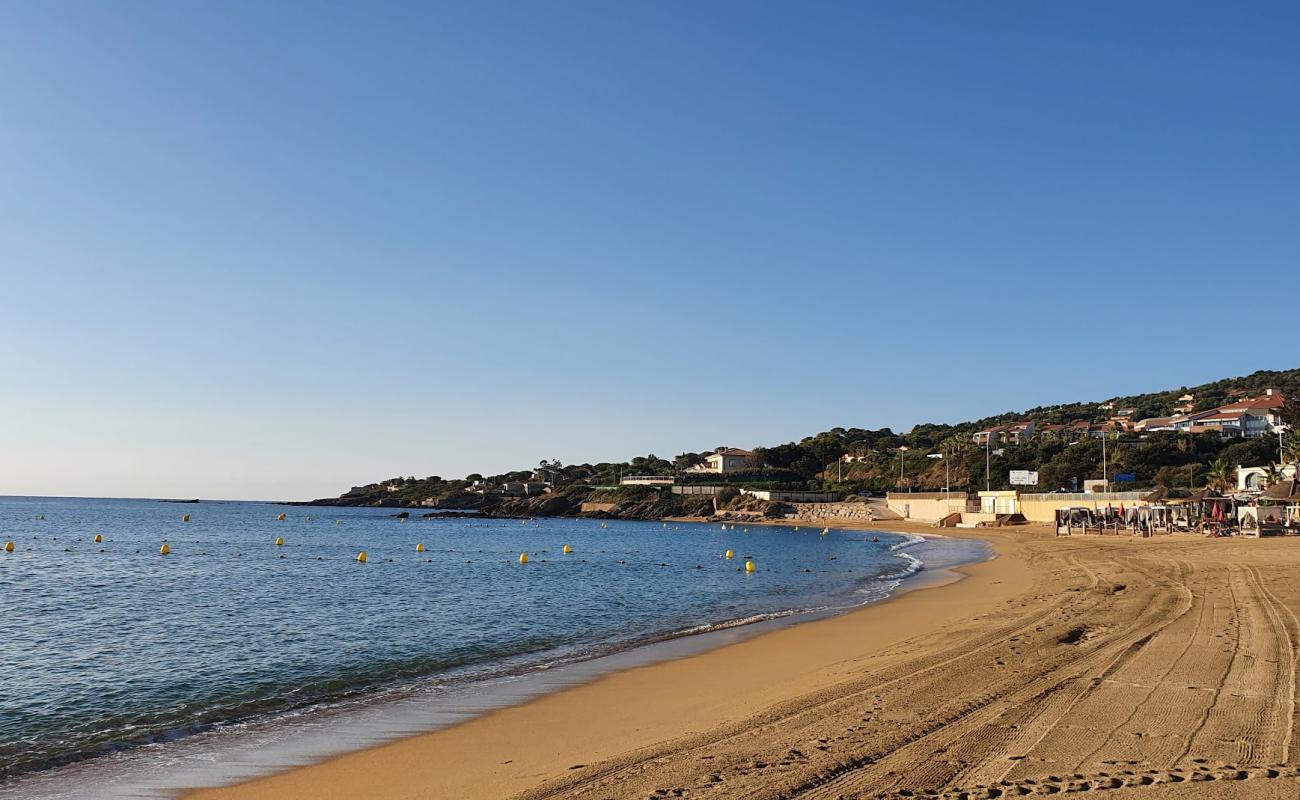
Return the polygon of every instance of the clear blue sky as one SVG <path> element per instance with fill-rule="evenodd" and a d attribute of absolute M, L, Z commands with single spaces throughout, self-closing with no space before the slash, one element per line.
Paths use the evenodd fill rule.
<path fill-rule="evenodd" d="M 580 462 L 792 440 L 833 426 L 896 427 L 1187 384 L 1296 364 L 1294 286 L 1300 254 L 1300 10 L 1288 3 L 841 3 L 589 2 L 505 3 L 27 2 L 0 3 L 0 493 L 307 499 L 397 474 L 458 476 L 535 464 L 540 457 Z"/>

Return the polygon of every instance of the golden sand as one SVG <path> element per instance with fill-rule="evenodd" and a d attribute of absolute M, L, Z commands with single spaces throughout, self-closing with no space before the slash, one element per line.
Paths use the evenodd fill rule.
<path fill-rule="evenodd" d="M 937 796 L 956 799 L 1087 792 L 1118 800 L 1300 798 L 1300 759 L 1294 739 L 1296 646 L 1300 632 L 1300 541 L 1189 538 L 1055 537 L 1042 527 L 977 532 L 994 546 L 999 558 L 960 569 L 966 580 L 914 592 L 839 617 L 783 628 L 703 654 L 621 672 L 448 728 L 234 786 L 190 792 L 190 800 L 262 798 L 430 800 L 436 798 L 853 798 Z M 878 529 L 934 531 L 903 524 L 879 524 Z"/>

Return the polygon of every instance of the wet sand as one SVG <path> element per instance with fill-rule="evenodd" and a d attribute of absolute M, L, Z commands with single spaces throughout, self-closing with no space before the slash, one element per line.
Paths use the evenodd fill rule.
<path fill-rule="evenodd" d="M 1055 537 L 1042 526 L 1003 530 L 949 532 L 988 540 L 1000 557 L 958 569 L 966 580 L 916 591 L 834 618 L 788 627 L 698 655 L 621 672 L 448 728 L 234 786 L 190 792 L 186 798 L 607 798 L 700 797 L 720 798 L 995 797 L 1096 791 L 1118 799 L 1300 797 L 1300 758 L 1293 754 L 1297 620 L 1300 542 L 1292 540 L 1211 540 L 1188 537 Z M 932 528 L 883 523 L 875 528 L 933 533 Z"/>

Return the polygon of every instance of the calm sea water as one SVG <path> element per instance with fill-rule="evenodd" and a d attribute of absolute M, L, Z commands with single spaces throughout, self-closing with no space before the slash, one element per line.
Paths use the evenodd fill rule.
<path fill-rule="evenodd" d="M 0 779 L 247 720 L 344 699 L 407 681 L 472 682 L 546 667 L 674 636 L 803 611 L 852 606 L 884 596 L 921 566 L 915 539 L 891 535 L 778 527 L 721 530 L 721 526 L 573 520 L 392 519 L 391 510 L 288 507 L 257 503 L 178 504 L 135 500 L 0 498 L 0 540 L 13 539 L 15 552 L 0 555 Z M 758 566 L 752 575 L 742 571 L 747 558 Z M 519 553 L 530 553 L 531 564 L 519 565 Z M 158 554 L 164 540 L 172 553 Z"/>

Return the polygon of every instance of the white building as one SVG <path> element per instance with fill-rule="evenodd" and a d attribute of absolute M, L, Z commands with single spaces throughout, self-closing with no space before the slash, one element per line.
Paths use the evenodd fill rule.
<path fill-rule="evenodd" d="M 725 474 L 755 469 L 761 466 L 761 461 L 753 452 L 737 448 L 723 447 L 705 457 L 706 463 L 691 468 L 691 472 L 701 472 L 719 474 Z"/>
<path fill-rule="evenodd" d="M 1268 473 L 1265 467 L 1250 467 L 1238 466 L 1236 470 L 1236 478 L 1237 492 L 1247 492 L 1262 491 L 1267 488 L 1265 480 Z M 1296 465 L 1289 464 L 1278 468 L 1278 473 L 1283 480 L 1292 480 L 1296 474 Z"/>

